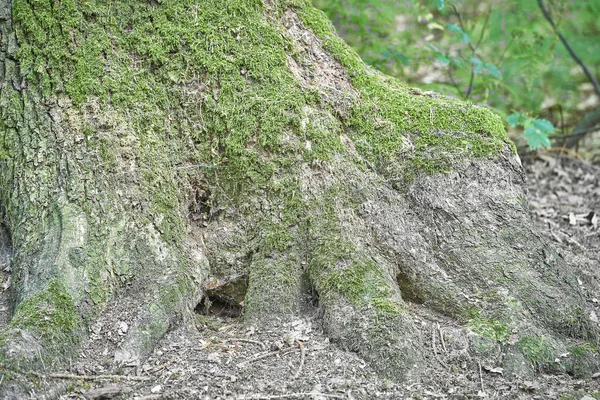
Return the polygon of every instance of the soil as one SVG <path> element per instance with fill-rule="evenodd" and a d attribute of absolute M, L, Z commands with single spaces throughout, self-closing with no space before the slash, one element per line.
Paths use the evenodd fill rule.
<path fill-rule="evenodd" d="M 239 320 L 239 311 L 215 302 L 207 315 L 200 315 L 191 323 L 181 323 L 164 337 L 148 360 L 141 365 L 114 365 L 114 352 L 131 324 L 131 315 L 126 304 L 116 304 L 93 326 L 74 363 L 60 375 L 48 373 L 35 376 L 39 390 L 30 392 L 31 398 L 92 399 L 108 398 L 161 399 L 398 399 L 404 398 L 431 399 L 508 398 L 515 399 L 600 399 L 600 373 L 585 380 L 565 375 L 546 375 L 542 373 L 524 378 L 504 377 L 500 363 L 490 365 L 469 355 L 464 331 L 455 321 L 417 305 L 409 305 L 431 349 L 426 370 L 419 383 L 398 384 L 382 378 L 354 353 L 344 350 L 344 343 L 330 343 L 319 325 L 319 309 L 308 312 L 304 318 L 290 323 L 273 323 L 268 326 L 245 326 Z M 590 317 L 597 322 L 600 317 L 600 214 L 600 167 L 563 154 L 535 154 L 524 161 L 528 179 L 530 209 L 540 228 L 562 257 L 579 269 L 578 281 L 587 300 Z M 7 299 L 0 294 L 0 326 L 6 323 Z M 0 291 L 8 276 L 0 270 Z M 207 307 L 199 307 L 199 314 Z"/>

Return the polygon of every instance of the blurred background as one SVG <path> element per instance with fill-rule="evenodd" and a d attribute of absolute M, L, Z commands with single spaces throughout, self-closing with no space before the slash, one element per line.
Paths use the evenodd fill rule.
<path fill-rule="evenodd" d="M 336 27 L 339 34 L 361 55 L 365 62 L 387 74 L 397 77 L 411 85 L 487 105 L 502 116 L 510 136 L 516 143 L 521 154 L 551 152 L 563 153 L 600 164 L 600 50 L 600 0 L 493 0 L 484 2 L 473 0 L 447 1 L 439 0 L 406 1 L 396 0 L 313 0 L 314 5 L 326 13 Z"/>

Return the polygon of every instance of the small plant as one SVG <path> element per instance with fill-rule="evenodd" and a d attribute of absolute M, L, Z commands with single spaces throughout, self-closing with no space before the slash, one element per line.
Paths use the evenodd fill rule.
<path fill-rule="evenodd" d="M 554 133 L 555 128 L 551 122 L 544 119 L 534 118 L 536 119 L 530 118 L 518 112 L 514 112 L 507 118 L 507 122 L 513 127 L 521 126 L 525 129 L 523 136 L 527 141 L 528 146 L 532 150 L 542 147 L 551 148 L 550 136 Z"/>

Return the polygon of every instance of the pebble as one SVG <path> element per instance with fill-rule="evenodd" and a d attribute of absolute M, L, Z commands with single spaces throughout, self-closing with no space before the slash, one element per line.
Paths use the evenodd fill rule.
<path fill-rule="evenodd" d="M 162 392 L 162 386 L 160 385 L 156 385 L 158 386 L 154 386 L 151 390 L 151 392 L 155 394 L 158 393 Z"/>

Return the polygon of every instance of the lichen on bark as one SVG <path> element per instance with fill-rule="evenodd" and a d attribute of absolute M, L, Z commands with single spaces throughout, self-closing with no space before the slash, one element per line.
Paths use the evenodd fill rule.
<path fill-rule="evenodd" d="M 228 302 L 243 304 L 245 321 L 266 323 L 273 318 L 294 318 L 318 298 L 324 330 L 334 340 L 363 356 L 388 376 L 403 379 L 419 376 L 425 351 L 407 303 L 416 302 L 452 316 L 492 343 L 524 356 L 536 368 L 546 364 L 533 360 L 529 337 L 545 337 L 558 352 L 579 341 L 598 343 L 598 334 L 583 311 L 585 306 L 570 270 L 542 240 L 529 221 L 523 172 L 499 118 L 486 108 L 410 88 L 369 68 L 338 38 L 326 18 L 304 1 L 268 1 L 250 0 L 76 1 L 2 0 L 0 4 L 2 106 L 0 196 L 14 249 L 13 284 L 15 314 L 2 342 L 7 355 L 28 332 L 39 335 L 48 326 L 64 341 L 45 336 L 54 360 L 66 359 L 93 320 L 113 306 L 131 305 L 135 316 L 123 346 L 114 353 L 118 363 L 140 362 L 171 325 L 185 319 L 208 293 L 217 293 Z M 48 316 L 48 324 L 39 326 L 38 313 Z M 11 335 L 11 327 L 24 334 Z M 512 334 L 522 342 L 507 340 Z"/>

